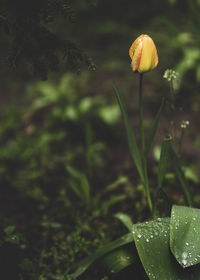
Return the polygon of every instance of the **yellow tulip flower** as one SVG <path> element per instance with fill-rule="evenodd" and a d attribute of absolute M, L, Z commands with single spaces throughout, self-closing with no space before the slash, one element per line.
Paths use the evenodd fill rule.
<path fill-rule="evenodd" d="M 147 35 L 141 35 L 134 41 L 129 50 L 129 54 L 132 61 L 131 66 L 134 72 L 138 71 L 140 73 L 146 72 L 152 70 L 157 66 L 158 62 L 158 56 L 156 47 L 153 40 Z"/>

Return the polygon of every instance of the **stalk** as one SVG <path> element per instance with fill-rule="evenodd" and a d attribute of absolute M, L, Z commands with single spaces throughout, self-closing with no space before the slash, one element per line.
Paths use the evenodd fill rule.
<path fill-rule="evenodd" d="M 147 198 L 148 205 L 151 212 L 152 212 L 152 202 L 150 192 L 149 182 L 148 178 L 147 165 L 147 159 L 145 155 L 145 139 L 144 134 L 143 115 L 143 86 L 142 88 L 143 82 L 143 74 L 141 73 L 139 77 L 139 106 L 140 124 L 141 139 L 142 147 L 142 159 L 144 175 L 144 181 L 143 183 L 144 185 Z"/>

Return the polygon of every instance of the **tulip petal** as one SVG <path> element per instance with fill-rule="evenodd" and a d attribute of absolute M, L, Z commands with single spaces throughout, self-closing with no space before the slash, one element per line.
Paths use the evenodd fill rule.
<path fill-rule="evenodd" d="M 133 54 L 132 61 L 131 65 L 134 72 L 137 71 L 140 65 L 140 63 L 142 55 L 142 40 L 139 39 L 139 41 L 138 39 L 135 45 L 134 53 Z"/>

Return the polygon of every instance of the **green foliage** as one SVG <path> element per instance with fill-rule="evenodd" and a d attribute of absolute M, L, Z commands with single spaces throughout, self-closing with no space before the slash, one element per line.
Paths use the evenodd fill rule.
<path fill-rule="evenodd" d="M 198 280 L 200 275 L 199 267 L 192 267 L 188 270 L 183 269 L 177 261 L 174 261 L 173 257 L 169 249 L 172 238 L 171 231 L 172 227 L 171 223 L 173 223 L 171 215 L 171 221 L 167 218 L 163 219 L 159 219 L 154 221 L 145 223 L 137 224 L 134 227 L 134 239 L 136 243 L 137 250 L 141 260 L 149 279 L 191 279 Z M 186 241 L 176 235 L 177 240 L 179 240 L 182 244 Z M 184 215 L 182 207 L 179 207 L 182 218 Z M 177 215 L 175 214 L 174 218 L 176 223 L 178 223 Z M 178 246 L 177 241 L 173 246 Z M 187 224 L 185 229 L 188 230 Z M 191 219 L 188 220 L 188 224 Z M 182 222 L 180 226 L 183 226 Z M 193 253 L 191 250 L 191 256 Z"/>
<path fill-rule="evenodd" d="M 171 250 L 177 260 L 183 268 L 189 267 L 200 263 L 199 256 L 200 251 L 199 242 L 199 235 L 200 227 L 199 229 L 200 221 L 200 210 L 194 208 L 174 206 L 172 210 L 171 218 L 170 223 L 170 244 Z"/>
<path fill-rule="evenodd" d="M 133 235 L 129 233 L 114 241 L 99 249 L 92 255 L 82 261 L 78 264 L 77 269 L 71 276 L 73 277 L 71 278 L 76 278 L 82 274 L 91 264 L 106 254 L 122 246 L 132 242 L 133 240 Z"/>
<path fill-rule="evenodd" d="M 195 70 L 196 78 L 197 82 L 199 82 L 200 80 L 200 60 L 199 62 L 200 51 L 198 45 L 196 47 L 197 42 L 193 39 L 191 34 L 180 34 L 179 36 L 180 44 L 183 45 L 183 57 L 176 67 L 176 71 L 179 73 L 179 77 L 175 80 L 174 85 L 175 89 L 179 89 L 185 74 L 190 70 Z M 193 45 L 191 48 L 191 44 Z"/>
<path fill-rule="evenodd" d="M 4 229 L 5 236 L 4 238 L 4 242 L 8 242 L 19 245 L 23 239 L 22 235 L 18 233 L 16 233 L 15 228 L 15 226 L 13 225 L 11 225 L 5 228 Z"/>
<path fill-rule="evenodd" d="M 80 276 L 85 270 L 101 256 L 105 265 L 114 273 L 116 273 L 128 266 L 132 265 L 135 261 L 139 267 L 139 264 L 133 244 L 132 247 L 132 252 L 122 247 L 134 240 L 139 257 L 146 272 L 150 280 L 157 279 L 181 279 L 190 279 L 199 280 L 200 274 L 199 265 L 194 265 L 199 263 L 199 246 L 195 246 L 196 239 L 198 242 L 200 226 L 199 222 L 200 216 L 200 210 L 198 209 L 175 205 L 172 209 L 171 218 L 159 218 L 152 221 L 134 224 L 131 231 L 126 237 L 124 236 L 117 240 L 100 249 L 94 254 L 84 260 L 79 264 L 76 272 L 72 276 L 72 278 Z M 113 251 L 113 249 L 120 247 L 120 249 Z M 175 255 L 176 261 L 170 251 Z M 138 279 L 144 279 L 138 275 Z M 186 267 L 191 267 L 188 269 L 183 269 Z M 124 238 L 125 242 L 121 242 Z M 132 267 L 134 275 L 134 267 Z"/>
<path fill-rule="evenodd" d="M 70 186 L 76 194 L 86 205 L 86 206 L 90 207 L 91 202 L 91 198 L 90 194 L 91 188 L 87 178 L 85 174 L 79 171 L 78 171 L 70 166 L 68 166 L 67 169 L 68 173 L 72 176 L 71 177 L 69 180 L 69 184 Z M 77 179 L 77 183 L 76 181 Z"/>
<path fill-rule="evenodd" d="M 170 145 L 170 153 L 172 160 L 175 172 L 176 175 L 184 194 L 186 203 L 190 206 L 192 206 L 193 202 L 192 203 L 192 198 L 190 192 L 187 181 L 185 178 L 185 176 L 181 166 L 177 155 L 172 145 Z"/>
<path fill-rule="evenodd" d="M 146 145 L 144 144 L 144 153 L 140 154 L 137 145 L 136 141 L 135 136 L 131 127 L 124 101 L 123 97 L 116 85 L 114 84 L 115 93 L 123 116 L 127 134 L 130 152 L 138 171 L 141 180 L 144 185 L 146 190 L 146 194 L 149 206 L 153 214 L 155 214 L 155 206 L 157 202 L 155 200 L 155 205 L 151 208 L 150 190 L 148 185 L 147 168 L 146 164 L 147 162 L 147 157 L 151 150 L 156 134 L 165 102 L 163 98 L 159 110 L 156 116 Z M 190 206 L 192 206 L 192 199 L 188 185 L 184 173 L 180 164 L 178 156 L 171 142 L 171 136 L 167 136 L 164 140 L 162 145 L 159 162 L 158 169 L 158 178 L 157 182 L 159 191 L 160 191 L 165 175 L 167 171 L 167 167 L 169 155 L 170 155 L 173 164 L 174 170 L 183 192 L 185 199 L 186 203 Z M 140 124 L 140 128 L 143 126 Z M 141 163 L 143 158 L 143 164 Z"/>
<path fill-rule="evenodd" d="M 131 127 L 127 112 L 125 105 L 125 101 L 124 103 L 123 97 L 116 85 L 114 83 L 114 88 L 117 99 L 123 116 L 127 134 L 128 138 L 128 142 L 131 154 L 131 155 L 136 166 L 142 182 L 144 182 L 144 171 L 142 165 L 140 154 L 138 149 L 134 133 Z"/>
<path fill-rule="evenodd" d="M 117 120 L 119 115 L 119 111 L 116 106 L 112 104 L 108 105 L 103 97 L 99 96 L 92 96 L 88 92 L 89 88 L 89 84 L 91 80 L 89 73 L 85 72 L 78 76 L 70 73 L 65 75 L 57 82 L 48 81 L 44 82 L 39 82 L 28 87 L 28 92 L 33 99 L 33 103 L 31 107 L 27 117 L 33 117 L 34 119 L 34 114 L 41 113 L 45 113 L 45 118 L 49 118 L 52 123 L 58 121 L 65 122 L 63 121 L 81 122 L 85 122 L 85 126 L 88 125 L 86 121 L 89 116 L 90 120 L 93 117 L 100 117 L 103 122 L 110 124 L 114 124 Z M 107 115 L 103 114 L 103 111 L 115 112 L 114 116 Z M 81 92 L 81 98 L 79 94 L 80 94 Z"/>
<path fill-rule="evenodd" d="M 171 141 L 171 137 L 169 136 L 163 140 L 161 150 L 159 163 L 158 168 L 157 185 L 158 188 L 160 189 L 162 186 L 163 181 L 166 173 L 167 165 L 168 161 L 169 151 Z"/>
<path fill-rule="evenodd" d="M 102 261 L 103 264 L 107 270 L 108 271 L 113 274 L 113 273 L 117 273 L 119 272 L 128 266 L 129 266 L 136 262 L 136 255 L 134 251 L 134 247 L 130 248 L 130 245 L 129 248 L 123 248 L 115 250 L 105 256 L 104 257 Z"/>
<path fill-rule="evenodd" d="M 1 111 L 0 118 L 0 129 L 1 133 L 0 146 L 0 161 L 1 183 L 4 187 L 1 192 L 2 201 L 7 201 L 1 204 L 2 212 L 1 218 L 7 226 L 7 221 L 14 221 L 23 231 L 23 235 L 16 233 L 14 226 L 5 227 L 5 242 L 19 247 L 21 258 L 17 265 L 18 271 L 15 275 L 19 274 L 20 279 L 65 279 L 78 259 L 82 258 L 89 254 L 95 249 L 110 239 L 110 235 L 116 235 L 108 230 L 106 235 L 104 232 L 110 222 L 107 222 L 108 211 L 113 211 L 117 205 L 122 204 L 127 198 L 127 194 L 122 190 L 122 186 L 128 184 L 128 179 L 124 176 L 113 177 L 109 176 L 100 181 L 101 191 L 94 185 L 95 176 L 104 177 L 102 171 L 107 165 L 106 159 L 108 155 L 107 148 L 108 143 L 97 135 L 110 130 L 117 120 L 116 116 L 111 123 L 104 118 L 101 112 L 104 107 L 108 110 L 110 106 L 102 96 L 91 96 L 88 92 L 89 74 L 82 73 L 78 80 L 76 75 L 70 74 L 64 75 L 60 81 L 51 81 L 35 83 L 28 86 L 28 94 L 26 98 L 27 106 L 20 108 L 13 106 Z M 79 193 L 80 185 L 85 196 Z M 80 98 L 80 94 L 85 88 L 85 94 Z M 24 235 L 28 240 L 26 245 L 23 240 Z M 100 124 L 101 128 L 97 128 L 96 124 Z M 84 162 L 83 167 L 79 162 Z M 11 207 L 7 210 L 8 203 Z M 74 188 L 72 189 L 72 180 Z"/>
<path fill-rule="evenodd" d="M 115 80 L 128 93 L 124 98 L 128 106 L 129 118 L 123 97 L 115 84 L 115 91 L 122 111 L 132 157 L 144 182 L 148 174 L 153 205 L 153 215 L 161 217 L 169 216 L 169 210 L 172 203 L 186 204 L 199 206 L 200 198 L 198 191 L 198 160 L 188 164 L 188 159 L 196 159 L 198 150 L 198 132 L 195 127 L 197 119 L 195 115 L 188 117 L 191 109 L 198 111 L 198 97 L 195 101 L 191 98 L 198 92 L 197 84 L 199 76 L 199 1 L 194 0 L 174 1 L 169 0 L 163 1 L 153 0 L 147 4 L 145 0 L 128 1 L 126 6 L 123 1 L 89 0 L 63 1 L 65 0 L 24 1 L 2 0 L 0 6 L 0 31 L 2 74 L 0 125 L 0 215 L 1 221 L 0 242 L 0 275 L 8 274 L 6 278 L 24 280 L 70 279 L 74 271 L 79 273 L 84 270 L 83 279 L 146 279 L 145 270 L 160 279 L 189 279 L 198 274 L 199 264 L 183 269 L 179 263 L 185 264 L 187 259 L 184 252 L 188 252 L 188 262 L 197 263 L 199 244 L 193 248 L 186 246 L 198 238 L 192 228 L 199 229 L 193 218 L 198 222 L 195 209 L 174 207 L 170 220 L 162 219 L 133 225 L 132 218 L 134 222 L 150 219 L 145 196 L 145 187 L 138 181 L 137 172 L 131 166 L 120 120 L 120 109 L 114 101 L 110 81 Z M 155 40 L 159 54 L 159 70 L 145 75 L 145 95 L 144 113 L 149 118 L 144 121 L 144 126 L 148 131 L 144 154 L 150 168 L 146 171 L 139 140 L 136 98 L 136 79 L 129 67 L 128 48 L 133 40 L 140 33 L 150 34 Z M 177 104 L 183 107 L 180 116 L 189 119 L 192 125 L 188 131 L 190 139 L 196 139 L 196 156 L 187 142 L 182 144 L 183 152 L 189 157 L 184 161 L 182 156 L 170 147 L 169 139 L 164 138 L 163 134 L 171 116 L 166 114 L 160 127 L 159 123 L 167 102 L 158 103 L 162 99 L 161 94 L 170 100 L 167 89 L 160 79 L 164 70 L 173 66 L 179 73 L 174 81 L 176 73 L 169 69 L 170 85 L 177 88 Z M 89 69 L 95 69 L 94 63 L 82 49 L 95 57 L 99 65 L 99 70 L 94 74 L 82 71 L 80 75 L 75 75 L 67 70 L 79 72 L 86 63 Z M 41 82 L 29 82 L 30 73 L 49 81 Z M 8 72 L 4 64 L 7 60 L 12 66 L 17 67 L 17 72 Z M 151 151 L 155 146 L 157 166 L 151 156 Z M 163 139 L 163 143 L 160 147 L 156 140 Z M 176 219 L 180 224 L 173 232 L 172 227 L 176 228 Z M 24 94 L 23 89 L 27 83 L 28 88 Z M 80 266 L 76 271 L 76 264 L 80 260 Z M 134 136 L 132 132 L 132 126 L 136 128 Z M 23 88 L 18 80 L 23 80 Z M 17 83 L 19 92 L 15 93 Z M 155 122 L 150 121 L 155 115 Z M 162 260 L 167 262 L 162 267 Z M 179 121 L 177 114 L 174 118 Z"/>
<path fill-rule="evenodd" d="M 115 217 L 121 221 L 130 232 L 132 231 L 133 227 L 132 219 L 127 215 L 123 213 L 117 213 L 116 215 L 115 213 Z"/>
<path fill-rule="evenodd" d="M 105 107 L 109 107 L 103 98 L 97 97 L 85 96 L 79 100 L 78 93 L 80 88 L 84 87 L 87 93 L 87 86 L 89 79 L 88 74 L 83 73 L 77 82 L 76 76 L 71 74 L 65 75 L 58 84 L 48 81 L 28 86 L 28 101 L 33 101 L 31 105 L 27 109 L 22 111 L 11 108 L 1 114 L 0 164 L 0 168 L 5 184 L 9 184 L 24 192 L 29 196 L 37 200 L 45 200 L 45 195 L 49 188 L 49 182 L 46 178 L 51 178 L 51 184 L 56 184 L 57 179 L 61 176 L 67 176 L 66 166 L 72 166 L 82 175 L 83 191 L 89 182 L 92 172 L 104 164 L 103 154 L 106 154 L 106 147 L 103 142 L 94 140 L 93 129 L 96 122 L 102 122 L 103 129 L 109 129 L 111 123 L 104 120 L 101 116 L 100 111 Z M 84 158 L 86 165 L 84 172 L 79 171 L 79 166 L 77 162 Z M 89 190 L 88 192 L 86 204 L 89 203 Z M 72 182 L 72 175 L 70 172 L 70 186 Z M 39 181 L 43 181 L 43 186 L 41 189 Z M 64 129 L 68 124 L 72 129 Z M 65 178 L 63 182 L 67 182 Z M 15 180 L 12 179 L 15 175 Z"/>
<path fill-rule="evenodd" d="M 97 238 L 92 241 L 88 241 L 80 232 L 80 230 L 77 230 L 66 236 L 63 231 L 59 231 L 53 238 L 53 244 L 50 248 L 46 248 L 42 252 L 41 257 L 40 270 L 45 278 L 46 280 L 49 277 L 56 277 L 59 275 L 63 277 L 62 275 L 67 275 L 69 272 L 71 267 L 77 258 L 89 253 L 90 252 L 89 248 L 95 246 L 99 245 L 99 241 Z M 48 270 L 49 264 L 52 268 L 52 272 Z"/>
<path fill-rule="evenodd" d="M 165 103 L 164 97 L 161 103 L 160 107 L 156 116 L 151 130 L 146 144 L 145 153 L 145 157 L 149 156 L 148 155 L 151 151 L 153 143 L 155 139 L 156 133 L 158 129 L 158 127 L 162 113 Z"/>

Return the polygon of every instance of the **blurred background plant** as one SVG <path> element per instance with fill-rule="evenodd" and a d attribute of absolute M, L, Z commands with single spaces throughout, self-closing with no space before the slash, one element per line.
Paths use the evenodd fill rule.
<path fill-rule="evenodd" d="M 112 80 L 116 81 L 126 97 L 130 119 L 135 131 L 138 131 L 137 114 L 137 79 L 131 71 L 128 50 L 135 37 L 143 33 L 149 34 L 154 40 L 158 48 L 160 62 L 157 69 L 146 75 L 144 87 L 144 127 L 149 132 L 151 121 L 158 109 L 162 96 L 169 94 L 169 84 L 162 78 L 166 69 L 173 69 L 179 73 L 175 88 L 175 112 L 166 111 L 160 126 L 153 153 L 150 158 L 151 169 L 150 174 L 151 185 L 156 184 L 156 162 L 159 156 L 161 142 L 171 121 L 173 120 L 175 137 L 179 140 L 182 132 L 181 123 L 186 119 L 190 124 L 184 131 L 185 136 L 181 146 L 181 157 L 194 199 L 195 206 L 199 207 L 200 197 L 198 192 L 199 180 L 198 168 L 200 135 L 198 130 L 199 100 L 199 57 L 200 44 L 199 25 L 200 3 L 196 0 L 167 0 L 163 1 L 153 0 L 148 3 L 144 0 L 130 1 L 81 0 L 69 1 L 31 1 L 30 7 L 24 0 L 16 3 L 10 0 L 0 2 L 0 49 L 1 71 L 0 89 L 1 102 L 0 121 L 0 202 L 1 235 L 0 256 L 19 254 L 18 261 L 11 262 L 16 268 L 13 273 L 15 279 L 65 279 L 78 260 L 88 255 L 102 245 L 122 235 L 126 231 L 117 219 L 113 219 L 113 215 L 120 211 L 131 215 L 134 222 L 145 220 L 149 217 L 143 189 L 133 168 L 127 145 L 124 127 L 112 87 Z M 166 173 L 165 188 L 171 203 L 183 203 L 183 198 L 179 191 L 173 170 Z M 19 234 L 20 238 L 19 244 L 8 246 L 4 230 L 11 226 L 12 234 Z M 87 274 L 85 279 L 100 279 L 100 273 L 95 269 Z M 9 258 L 2 269 L 2 273 L 9 273 Z M 165 217 L 165 208 L 161 202 L 160 210 Z M 97 66 L 96 71 L 87 71 L 95 68 L 94 61 Z M 126 280 L 131 274 L 127 269 Z M 107 279 L 113 279 L 108 272 Z M 10 68 L 8 61 L 15 67 Z"/>

